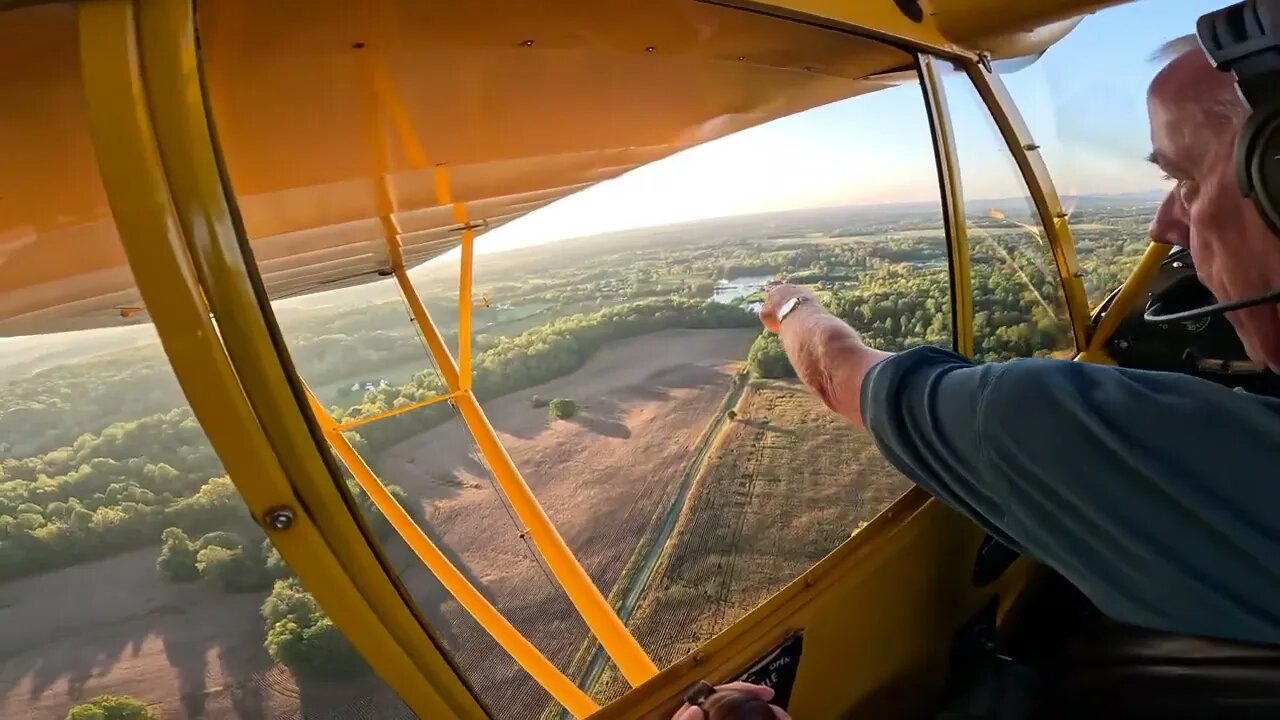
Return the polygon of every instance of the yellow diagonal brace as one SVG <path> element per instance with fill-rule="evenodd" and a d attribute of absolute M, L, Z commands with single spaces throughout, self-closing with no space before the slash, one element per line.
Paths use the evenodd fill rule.
<path fill-rule="evenodd" d="M 438 203 L 452 206 L 454 221 L 462 227 L 460 254 L 458 314 L 458 363 L 461 390 L 470 390 L 472 386 L 472 356 L 473 273 L 474 235 L 465 206 L 459 202 L 455 202 L 452 196 L 451 179 L 448 168 L 441 164 L 434 168 L 435 185 Z"/>
<path fill-rule="evenodd" d="M 550 570 L 597 639 L 630 683 L 637 686 L 657 673 L 657 669 L 584 570 L 545 513 L 498 438 L 471 390 L 471 360 L 472 259 L 474 236 L 463 204 L 453 200 L 448 168 L 438 163 L 433 169 L 438 203 L 452 206 L 455 221 L 463 227 L 459 295 L 459 361 L 455 361 L 412 284 L 405 268 L 398 227 L 394 221 L 395 206 L 383 176 L 379 186 L 385 239 L 391 269 L 417 327 L 460 414 L 497 483 Z M 370 139 L 383 161 L 383 173 L 389 165 L 384 155 L 386 144 L 379 132 L 376 109 L 385 107 L 414 168 L 426 163 L 427 157 L 376 53 L 370 53 L 367 68 L 374 94 L 368 114 L 370 121 Z"/>
<path fill-rule="evenodd" d="M 448 400 L 454 397 L 452 393 L 429 398 L 425 400 L 401 406 L 379 413 L 358 418 L 358 419 L 338 424 L 337 428 L 342 431 L 352 430 L 376 421 L 398 416 Z"/>
<path fill-rule="evenodd" d="M 410 166 L 418 171 L 432 167 L 437 203 L 450 207 L 454 221 L 461 229 L 461 254 L 459 280 L 457 386 L 470 390 L 472 381 L 472 338 L 473 276 L 472 272 L 475 235 L 464 204 L 453 199 L 449 169 L 443 164 L 429 165 L 428 157 L 388 76 L 380 48 L 373 48 L 365 55 L 365 68 L 373 93 L 366 114 L 370 128 L 370 139 L 381 164 L 378 188 L 381 220 L 388 243 L 396 242 L 395 255 L 388 254 L 393 269 L 404 264 L 399 244 L 400 229 L 395 220 L 396 205 L 388 187 L 386 175 L 391 167 L 379 123 L 381 111 L 386 113 L 395 129 L 397 140 L 407 156 Z"/>
<path fill-rule="evenodd" d="M 1098 322 L 1091 337 L 1088 349 L 1078 355 L 1076 359 L 1080 361 L 1107 364 L 1115 364 L 1107 352 L 1106 347 L 1114 332 L 1142 298 L 1148 285 L 1159 272 L 1161 265 L 1168 257 L 1172 246 L 1154 243 L 1149 244 L 1140 260 L 1118 291 L 1107 308 L 1106 312 Z"/>
<path fill-rule="evenodd" d="M 657 673 L 657 668 L 611 607 L 579 563 L 550 520 L 514 464 L 472 392 L 459 387 L 455 369 L 453 383 L 448 386 L 459 413 L 498 485 L 554 576 L 589 628 L 618 667 L 623 676 L 633 685 L 638 685 Z M 409 278 L 402 265 L 395 271 L 406 302 L 420 319 L 416 325 L 441 370 L 456 368 L 438 329 L 426 314 Z"/>
<path fill-rule="evenodd" d="M 613 660 L 624 677 L 633 685 L 639 685 L 657 673 L 657 668 L 605 599 L 590 577 L 578 562 L 523 478 L 485 415 L 473 393 L 464 390 L 454 401 L 496 481 L 551 571 L 579 612 L 587 625 Z"/>
<path fill-rule="evenodd" d="M 495 641 L 555 699 L 577 718 L 584 718 L 599 707 L 524 637 L 466 578 L 444 555 L 395 499 L 343 434 L 342 429 L 332 421 L 312 394 L 308 391 L 310 404 L 330 445 L 374 504 L 414 553 L 459 603 Z"/>
<path fill-rule="evenodd" d="M 461 387 L 460 372 L 443 338 L 438 331 L 431 317 L 414 288 L 405 268 L 400 242 L 397 237 L 387 238 L 388 252 L 392 271 L 400 291 L 422 338 L 435 362 L 438 371 L 446 387 L 452 392 L 456 392 Z"/>

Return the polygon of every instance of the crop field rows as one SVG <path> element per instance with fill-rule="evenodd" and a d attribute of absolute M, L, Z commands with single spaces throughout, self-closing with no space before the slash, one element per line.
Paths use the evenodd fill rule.
<path fill-rule="evenodd" d="M 754 380 L 738 406 L 738 416 L 714 447 L 669 547 L 630 626 L 659 666 L 667 666 L 717 634 L 832 551 L 861 524 L 892 503 L 910 484 L 880 456 L 869 438 L 826 410 L 797 382 Z M 617 676 L 605 677 L 602 697 L 613 697 L 625 690 Z"/>

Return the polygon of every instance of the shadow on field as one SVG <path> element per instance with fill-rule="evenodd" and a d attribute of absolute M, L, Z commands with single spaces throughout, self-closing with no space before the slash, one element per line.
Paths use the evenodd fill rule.
<path fill-rule="evenodd" d="M 765 432 L 768 432 L 791 436 L 797 434 L 797 429 L 790 427 L 785 427 L 771 423 L 769 420 L 738 416 L 738 418 L 734 421 Z"/>
<path fill-rule="evenodd" d="M 150 629 L 140 629 L 130 634 L 86 639 L 74 644 L 55 644 L 43 649 L 38 653 L 26 653 L 3 664 L 3 676 L 17 680 L 25 677 L 30 681 L 29 699 L 37 699 L 64 678 L 67 683 L 67 697 L 77 701 L 84 699 L 84 686 L 95 676 L 107 672 L 128 654 L 136 657 L 150 632 Z M 26 667 L 19 664 L 23 659 L 30 662 Z"/>
<path fill-rule="evenodd" d="M 271 661 L 260 644 L 254 644 L 223 636 L 209 637 L 192 637 L 186 632 L 173 632 L 160 635 L 166 658 L 178 675 L 182 706 L 187 720 L 202 720 L 207 717 L 212 717 L 207 708 L 209 688 L 207 682 L 213 663 L 217 663 L 236 720 L 267 720 L 263 689 L 257 680 L 258 676 L 271 668 Z M 199 617 L 190 617 L 189 622 L 200 622 Z"/>
<path fill-rule="evenodd" d="M 537 395 L 544 398 L 563 397 L 574 399 L 580 407 L 580 414 L 568 420 L 607 437 L 630 438 L 630 431 L 622 421 L 628 405 L 644 402 L 663 402 L 669 399 L 673 390 L 701 388 L 721 381 L 725 375 L 724 369 L 717 365 L 687 363 L 672 367 L 662 368 L 645 376 L 642 380 L 615 388 L 603 394 L 576 394 L 572 388 L 561 387 L 558 381 L 517 393 L 525 398 Z M 546 408 L 532 408 L 524 401 L 520 409 L 503 407 L 492 413 L 491 419 L 497 431 L 522 439 L 533 439 L 545 431 L 552 422 Z"/>
<path fill-rule="evenodd" d="M 623 439 L 631 438 L 631 431 L 629 427 L 616 419 L 592 412 L 591 414 L 582 413 L 574 416 L 567 421 L 578 425 L 590 431 L 604 436 Z"/>
<path fill-rule="evenodd" d="M 178 598 L 190 600 L 195 587 L 178 588 L 174 598 L 128 620 L 87 630 L 69 630 L 71 642 L 64 636 L 0 662 L 0 688 L 28 682 L 26 696 L 31 702 L 78 704 L 104 693 L 99 689 L 87 689 L 89 683 L 113 675 L 138 673 L 137 664 L 147 662 L 141 655 L 148 641 L 158 641 L 178 687 L 179 717 L 194 720 L 233 718 L 237 720 L 268 720 L 263 689 L 255 678 L 272 666 L 261 644 L 261 626 L 255 623 L 251 640 L 235 630 L 244 630 L 245 623 L 226 623 L 230 613 L 244 612 L 243 602 L 227 607 L 186 608 Z M 90 590 L 79 604 L 87 614 L 95 600 Z M 147 694 L 145 689 L 131 692 L 145 702 L 161 699 Z M 261 605 L 262 595 L 255 593 L 253 606 Z M 209 687 L 210 677 L 220 678 L 216 687 Z M 164 679 L 154 678 L 158 688 L 168 683 Z M 0 716 L 11 716 L 0 703 Z M 67 690 L 54 689 L 65 680 Z M 153 675 L 139 675 L 140 679 L 152 679 Z M 117 668 L 123 662 L 134 666 Z M 9 694 L 0 691 L 0 700 Z"/>
<path fill-rule="evenodd" d="M 296 678 L 300 707 L 296 716 L 300 720 L 346 720 L 350 718 L 375 718 L 379 720 L 408 720 L 417 718 L 390 688 L 383 683 L 370 670 L 351 680 Z"/>

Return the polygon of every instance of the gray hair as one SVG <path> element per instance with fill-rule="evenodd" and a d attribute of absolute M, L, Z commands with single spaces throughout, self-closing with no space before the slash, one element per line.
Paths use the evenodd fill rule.
<path fill-rule="evenodd" d="M 1232 83 L 1231 90 L 1217 93 L 1212 97 L 1206 98 L 1203 104 L 1204 109 L 1214 115 L 1229 121 L 1238 122 L 1248 116 L 1248 107 Z M 1193 33 L 1175 38 L 1161 45 L 1151 56 L 1151 61 L 1163 64 L 1167 64 L 1187 53 L 1193 51 L 1203 54 L 1203 48 L 1197 35 Z"/>
<path fill-rule="evenodd" d="M 1168 63 L 1185 53 L 1192 50 L 1203 50 L 1197 35 L 1193 33 L 1175 38 L 1161 45 L 1151 56 L 1151 61 L 1161 63 Z"/>

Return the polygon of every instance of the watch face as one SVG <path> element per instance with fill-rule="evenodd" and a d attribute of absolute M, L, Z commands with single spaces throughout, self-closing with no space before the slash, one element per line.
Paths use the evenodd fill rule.
<path fill-rule="evenodd" d="M 790 299 L 783 305 L 778 314 L 780 323 L 795 307 L 799 303 L 799 298 L 795 297 Z"/>

